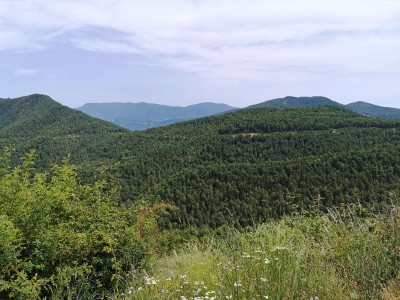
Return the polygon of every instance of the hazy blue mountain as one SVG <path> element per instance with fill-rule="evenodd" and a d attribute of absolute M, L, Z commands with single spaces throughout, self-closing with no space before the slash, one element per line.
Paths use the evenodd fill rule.
<path fill-rule="evenodd" d="M 352 103 L 351 103 L 345 106 L 349 109 L 359 113 L 362 114 L 373 117 L 377 117 L 387 119 L 400 119 L 400 109 L 379 106 L 364 102 L 360 101 Z"/>
<path fill-rule="evenodd" d="M 338 106 L 342 106 L 341 104 L 330 99 L 325 97 L 320 96 L 306 97 L 299 97 L 287 96 L 287 97 L 270 100 L 254 105 L 248 107 L 251 108 L 267 107 L 270 108 L 293 108 L 310 107 L 327 106 L 325 105 Z"/>
<path fill-rule="evenodd" d="M 142 103 L 88 103 L 76 109 L 91 116 L 108 121 L 131 130 L 142 130 L 154 127 L 162 126 L 166 125 L 221 113 L 235 109 L 235 108 L 225 104 L 219 104 L 210 102 L 197 104 L 184 107 L 154 104 L 141 102 Z"/>

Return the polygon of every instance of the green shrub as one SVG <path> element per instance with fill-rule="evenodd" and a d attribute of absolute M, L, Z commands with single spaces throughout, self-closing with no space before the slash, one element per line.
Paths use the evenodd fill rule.
<path fill-rule="evenodd" d="M 18 166 L 12 167 L 10 163 L 11 150 L 6 148 L 0 158 L 0 298 L 25 299 L 33 299 L 47 297 L 56 298 L 103 298 L 108 292 L 117 291 L 123 281 L 123 275 L 133 267 L 137 268 L 146 264 L 150 245 L 143 237 L 143 229 L 137 226 L 137 213 L 119 207 L 117 201 L 118 197 L 115 191 L 104 192 L 104 182 L 98 182 L 92 185 L 83 185 L 79 183 L 73 166 L 65 159 L 61 165 L 53 165 L 49 173 L 35 171 L 34 167 L 35 153 L 30 151 Z M 152 216 L 146 216 L 150 221 Z"/>

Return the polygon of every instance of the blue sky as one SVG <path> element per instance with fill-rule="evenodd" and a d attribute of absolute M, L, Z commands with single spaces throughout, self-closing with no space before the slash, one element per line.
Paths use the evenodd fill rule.
<path fill-rule="evenodd" d="M 241 107 L 279 97 L 322 95 L 342 103 L 365 101 L 383 106 L 400 107 L 400 0 L 394 0 L 156 0 L 0 0 L 0 98 L 15 97 L 35 93 L 43 93 L 70 107 L 77 107 L 88 102 L 139 102 L 143 101 L 173 105 L 186 105 L 207 101 L 221 102 Z"/>

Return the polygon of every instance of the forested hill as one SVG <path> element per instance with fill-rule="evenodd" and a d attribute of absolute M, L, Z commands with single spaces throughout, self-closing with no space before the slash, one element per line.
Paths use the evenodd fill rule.
<path fill-rule="evenodd" d="M 95 118 L 90 117 L 80 112 L 71 109 L 58 103 L 46 95 L 35 94 L 28 96 L 12 99 L 0 99 L 0 129 L 3 137 L 8 133 L 12 136 L 34 136 L 40 134 L 66 135 L 67 134 L 91 134 L 105 131 L 110 132 L 124 131 L 120 128 L 110 123 L 101 121 Z"/>
<path fill-rule="evenodd" d="M 349 109 L 359 113 L 373 117 L 377 117 L 387 119 L 400 119 L 400 109 L 379 106 L 364 102 L 360 101 L 352 103 L 351 103 L 345 106 Z"/>
<path fill-rule="evenodd" d="M 208 224 L 217 227 L 228 221 L 239 219 L 242 225 L 293 211 L 299 206 L 306 207 L 313 205 L 313 199 L 319 199 L 323 205 L 337 205 L 341 202 L 358 200 L 368 202 L 379 200 L 386 191 L 395 188 L 400 182 L 400 122 L 368 118 L 339 107 L 316 107 L 312 108 L 280 109 L 256 108 L 191 121 L 146 131 L 143 137 L 155 144 L 147 150 L 147 157 L 135 160 L 136 165 L 124 165 L 118 170 L 124 174 L 134 174 L 135 189 L 128 191 L 128 195 L 149 195 L 152 199 L 171 201 L 181 208 L 181 215 L 174 221 L 184 224 Z M 124 182 L 128 190 L 130 183 Z"/>
<path fill-rule="evenodd" d="M 264 107 L 275 108 L 292 108 L 311 107 L 324 106 L 328 105 L 333 106 L 341 106 L 343 105 L 328 98 L 319 96 L 307 97 L 298 97 L 286 96 L 288 97 L 270 100 L 254 105 L 250 106 L 250 108 Z"/>
<path fill-rule="evenodd" d="M 127 132 L 127 130 L 110 123 L 91 117 L 62 105 L 45 95 L 34 94 L 33 95 L 12 99 L 0 99 L 0 147 L 13 145 L 20 154 L 31 149 L 37 149 L 42 159 L 39 163 L 46 162 L 50 163 L 59 160 L 60 156 L 66 156 L 71 153 L 75 156 L 78 153 L 86 153 L 81 159 L 87 161 L 88 157 L 87 149 L 98 141 L 107 137 Z"/>
<path fill-rule="evenodd" d="M 318 205 L 325 207 L 349 202 L 378 203 L 388 191 L 396 189 L 400 183 L 400 121 L 375 119 L 359 115 L 344 108 L 331 106 L 300 108 L 252 108 L 175 124 L 174 125 L 137 132 L 131 132 L 77 112 L 70 116 L 71 110 L 58 108 L 58 104 L 40 96 L 31 96 L 33 100 L 39 97 L 44 102 L 37 104 L 39 111 L 55 108 L 52 114 L 35 113 L 35 122 L 29 123 L 24 110 L 6 109 L 0 131 L 0 142 L 2 146 L 13 144 L 20 151 L 37 148 L 39 165 L 47 165 L 70 153 L 72 161 L 77 164 L 81 180 L 88 181 L 103 178 L 119 187 L 123 201 L 169 202 L 180 208 L 175 215 L 163 224 L 167 227 L 185 227 L 190 225 L 218 227 L 227 223 L 237 223 L 243 226 Z M 12 120 L 22 124 L 27 136 L 10 135 L 10 130 L 17 127 Z M 58 109 L 63 112 L 53 122 L 49 122 Z M 81 130 L 88 127 L 92 130 Z"/>
<path fill-rule="evenodd" d="M 264 107 L 271 108 L 297 108 L 308 107 L 329 106 L 333 106 L 344 107 L 350 110 L 358 113 L 364 115 L 372 117 L 387 119 L 400 119 L 400 109 L 385 107 L 380 106 L 361 101 L 356 102 L 345 105 L 341 104 L 330 99 L 325 97 L 316 96 L 310 97 L 297 97 L 287 96 L 289 97 L 275 99 L 266 101 L 249 107 L 250 108 Z"/>
<path fill-rule="evenodd" d="M 197 104 L 184 107 L 163 105 L 142 102 L 140 103 L 88 103 L 77 109 L 91 116 L 102 119 L 132 130 L 142 130 L 154 127 L 169 125 L 174 123 L 193 119 L 217 114 L 235 109 L 236 108 L 223 104 L 212 103 L 210 102 Z"/>

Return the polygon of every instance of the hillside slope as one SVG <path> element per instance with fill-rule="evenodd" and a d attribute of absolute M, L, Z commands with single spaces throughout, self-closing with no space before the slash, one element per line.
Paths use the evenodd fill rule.
<path fill-rule="evenodd" d="M 25 135 L 31 136 L 38 134 L 54 133 L 62 134 L 89 134 L 101 132 L 101 131 L 116 132 L 122 131 L 121 128 L 107 122 L 103 122 L 95 118 L 89 117 L 82 113 L 71 109 L 58 103 L 49 97 L 45 95 L 34 94 L 29 96 L 13 99 L 0 99 L 0 125 L 2 136 L 7 132 L 20 136 Z"/>
<path fill-rule="evenodd" d="M 360 101 L 352 103 L 351 103 L 345 106 L 348 108 L 354 111 L 368 116 L 381 118 L 388 119 L 400 119 L 400 109 L 379 106 L 364 102 Z"/>
<path fill-rule="evenodd" d="M 25 101 L 17 101 L 19 109 L 11 107 L 3 117 L 0 132 L 0 146 L 12 144 L 21 152 L 33 148 L 39 151 L 38 163 L 45 165 L 55 161 L 70 153 L 72 161 L 77 164 L 81 179 L 87 182 L 103 178 L 119 187 L 122 201 L 168 202 L 180 208 L 170 219 L 162 221 L 165 227 L 210 226 L 216 228 L 225 224 L 250 225 L 270 218 L 292 213 L 302 208 L 308 209 L 315 206 L 326 207 L 357 201 L 376 204 L 390 191 L 396 189 L 400 183 L 400 121 L 369 118 L 350 111 L 342 107 L 332 106 L 297 108 L 251 108 L 137 132 L 132 132 L 60 106 L 52 100 L 37 95 L 32 98 L 39 97 L 38 111 L 23 109 Z M 23 134 L 9 134 L 17 129 L 23 130 Z"/>
<path fill-rule="evenodd" d="M 399 155 L 400 151 L 400 122 L 367 118 L 342 108 L 329 106 L 291 109 L 273 109 L 263 108 L 249 109 L 177 124 L 144 132 L 143 137 L 154 143 L 154 148 L 148 146 L 147 157 L 136 160 L 136 165 L 121 165 L 124 174 L 135 173 L 134 189 L 128 191 L 128 195 L 149 196 L 156 201 L 171 201 L 181 209 L 174 222 L 185 225 L 195 224 L 200 226 L 206 224 L 216 227 L 236 220 L 243 226 L 274 216 L 290 213 L 300 207 L 311 207 L 317 199 L 324 207 L 358 199 L 363 202 L 378 201 L 389 190 L 393 189 L 400 181 Z"/>
<path fill-rule="evenodd" d="M 96 159 L 88 150 L 99 141 L 107 137 L 114 136 L 127 132 L 127 130 L 110 123 L 91 117 L 62 105 L 45 95 L 34 94 L 33 95 L 12 99 L 0 99 L 0 147 L 12 145 L 16 148 L 17 153 L 22 153 L 32 149 L 37 149 L 41 158 L 40 163 L 50 163 L 55 161 L 61 157 L 72 153 L 75 161 L 86 161 Z"/>
<path fill-rule="evenodd" d="M 194 119 L 202 117 L 222 113 L 233 109 L 235 108 L 224 104 L 208 103 L 201 103 L 185 107 L 161 105 L 141 102 L 142 103 L 88 103 L 76 109 L 91 116 L 102 119 L 132 130 L 142 130 L 154 127 L 164 126 L 178 122 Z"/>

